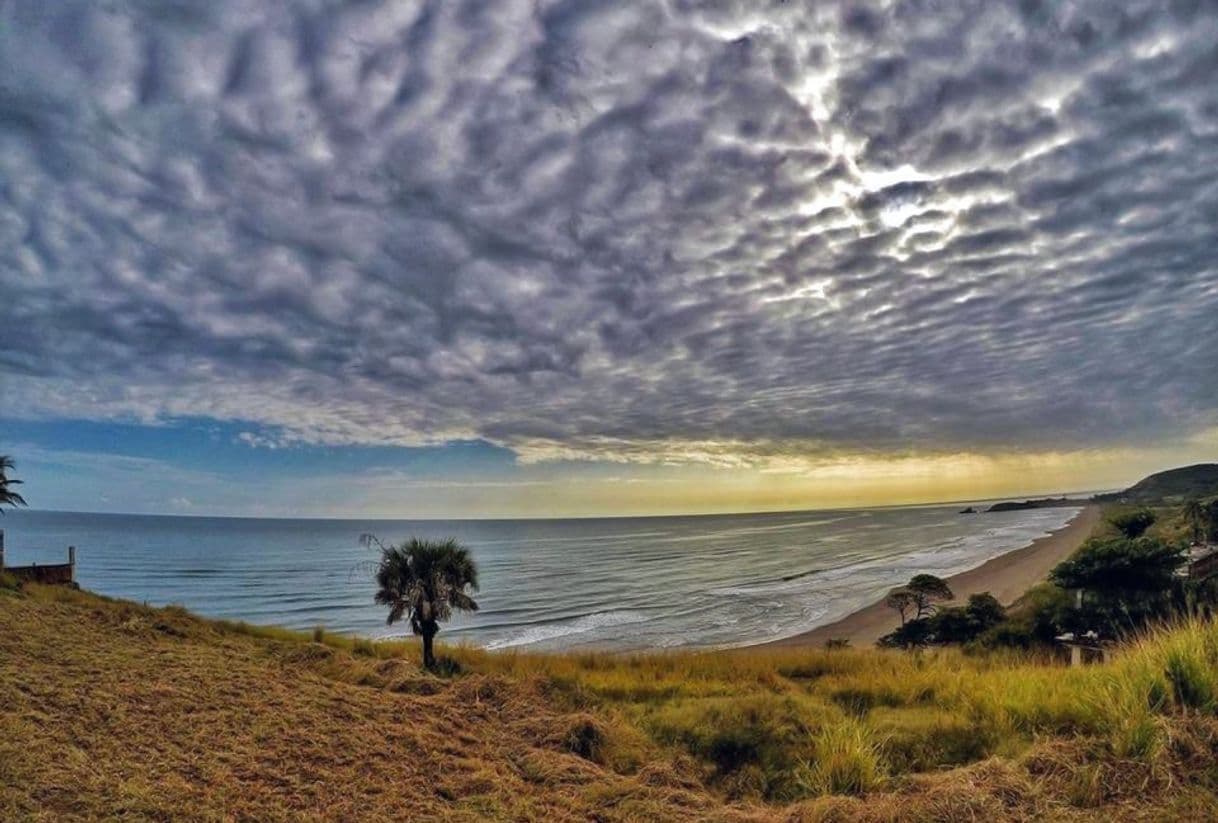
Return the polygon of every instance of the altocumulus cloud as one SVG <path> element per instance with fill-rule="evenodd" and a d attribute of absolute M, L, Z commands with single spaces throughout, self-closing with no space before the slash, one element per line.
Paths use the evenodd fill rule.
<path fill-rule="evenodd" d="M 16 0 L 0 7 L 0 377 L 8 416 L 159 419 L 184 414 L 257 421 L 304 442 L 417 444 L 480 436 L 525 456 L 746 463 L 817 454 L 1109 446 L 1197 432 L 1218 423 L 1218 11 L 1213 3 L 1005 2 L 552 2 L 92 2 Z"/>

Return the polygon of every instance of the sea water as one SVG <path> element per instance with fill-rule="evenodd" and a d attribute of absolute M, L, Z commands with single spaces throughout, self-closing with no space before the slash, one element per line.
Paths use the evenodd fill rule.
<path fill-rule="evenodd" d="M 200 614 L 303 629 L 324 626 L 327 630 L 381 637 L 408 633 L 406 625 L 385 626 L 385 610 L 373 603 L 376 550 L 359 545 L 360 534 L 371 533 L 390 543 L 410 537 L 459 539 L 469 547 L 480 571 L 479 613 L 457 616 L 442 628 L 441 639 L 492 648 L 616 650 L 744 645 L 790 636 L 836 620 L 872 602 L 919 572 L 945 576 L 975 567 L 1066 524 L 1079 509 L 1061 508 L 961 515 L 960 505 L 733 515 L 597 519 L 408 521 L 175 517 L 16 511 L 3 516 L 8 564 L 65 562 L 67 545 L 78 546 L 77 578 L 81 586 L 103 594 L 155 604 L 180 604 Z"/>

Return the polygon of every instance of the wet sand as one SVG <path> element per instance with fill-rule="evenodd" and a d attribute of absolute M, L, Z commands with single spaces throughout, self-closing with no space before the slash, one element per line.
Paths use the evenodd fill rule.
<path fill-rule="evenodd" d="M 994 558 L 976 568 L 946 578 L 956 598 L 955 604 L 963 603 L 972 593 L 990 592 L 1002 603 L 1009 606 L 1033 586 L 1045 579 L 1052 568 L 1068 556 L 1085 540 L 1099 520 L 1099 506 L 1087 505 L 1065 526 L 1034 541 L 1029 545 Z M 791 637 L 762 644 L 766 646 L 820 646 L 830 639 L 841 638 L 849 640 L 853 647 L 872 646 L 878 638 L 894 630 L 899 625 L 899 616 L 881 600 L 834 622 Z M 985 517 L 985 513 L 968 516 Z"/>

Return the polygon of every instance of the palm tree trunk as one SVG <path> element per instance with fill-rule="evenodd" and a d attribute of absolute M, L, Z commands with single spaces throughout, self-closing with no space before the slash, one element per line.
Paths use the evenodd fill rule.
<path fill-rule="evenodd" d="M 424 667 L 430 670 L 435 668 L 435 659 L 433 651 L 433 643 L 434 637 L 438 630 L 438 626 L 434 621 L 430 621 L 422 625 L 423 657 Z"/>

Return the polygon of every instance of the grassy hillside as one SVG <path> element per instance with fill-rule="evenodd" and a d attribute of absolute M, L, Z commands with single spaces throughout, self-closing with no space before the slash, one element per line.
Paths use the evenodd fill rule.
<path fill-rule="evenodd" d="M 748 651 L 624 656 L 495 654 L 446 649 L 454 675 L 442 679 L 419 671 L 413 643 L 380 643 L 204 621 L 177 609 L 152 609 L 74 591 L 33 586 L 0 591 L 0 819 L 258 819 L 768 820 L 1105 819 L 1213 819 L 1216 802 L 1218 735 L 1218 628 L 1200 622 L 1148 637 L 1108 666 L 1072 670 L 1022 657 L 839 650 Z"/>
<path fill-rule="evenodd" d="M 1151 504 L 1156 503 L 1177 504 L 1193 498 L 1203 498 L 1218 495 L 1218 464 L 1210 463 L 1178 468 L 1150 475 L 1123 492 L 1097 496 L 1097 501 L 1112 503 Z"/>

